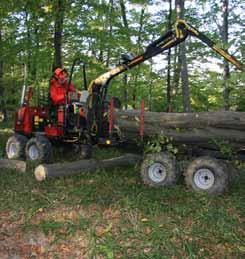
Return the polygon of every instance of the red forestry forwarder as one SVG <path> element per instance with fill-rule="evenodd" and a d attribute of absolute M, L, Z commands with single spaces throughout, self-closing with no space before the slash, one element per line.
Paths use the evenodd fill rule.
<path fill-rule="evenodd" d="M 52 155 L 52 146 L 61 142 L 73 144 L 81 148 L 83 158 L 89 158 L 91 155 L 91 148 L 93 144 L 105 144 L 109 145 L 118 143 L 124 141 L 116 134 L 111 134 L 108 117 L 108 110 L 109 104 L 107 94 L 110 80 L 116 76 L 169 49 L 181 43 L 189 36 L 194 36 L 203 42 L 216 52 L 234 65 L 242 71 L 242 64 L 225 50 L 221 48 L 206 36 L 195 28 L 183 20 L 177 20 L 173 28 L 154 41 L 148 46 L 143 54 L 134 57 L 131 55 L 122 55 L 122 61 L 119 65 L 107 72 L 101 75 L 91 82 L 88 89 L 86 79 L 85 64 L 77 60 L 74 61 L 70 72 L 70 76 L 66 88 L 66 95 L 65 102 L 60 105 L 54 104 L 49 97 L 49 104 L 33 107 L 28 104 L 33 93 L 30 87 L 28 91 L 24 84 L 21 101 L 21 107 L 16 111 L 15 128 L 15 134 L 10 137 L 6 145 L 6 151 L 9 159 L 24 159 L 41 162 L 50 162 Z M 172 176 L 176 170 L 168 170 L 170 162 L 166 162 L 167 157 L 159 155 L 154 163 L 151 158 L 143 162 L 144 167 L 142 175 L 144 182 L 150 185 L 169 185 L 174 183 L 177 177 Z M 216 172 L 210 168 L 210 170 L 200 164 L 196 177 L 196 181 L 195 185 L 197 189 L 206 191 L 214 188 Z M 84 90 L 79 94 L 74 91 L 69 91 L 71 84 L 74 67 L 80 62 L 83 68 Z M 170 167 L 173 167 L 172 162 Z"/>

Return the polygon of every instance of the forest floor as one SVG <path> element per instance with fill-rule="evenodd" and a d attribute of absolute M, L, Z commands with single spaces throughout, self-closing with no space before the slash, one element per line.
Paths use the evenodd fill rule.
<path fill-rule="evenodd" d="M 9 170 L 0 170 L 0 258 L 134 258 L 245 258 L 245 169 L 240 169 L 241 174 L 235 181 L 227 194 L 217 197 L 212 197 L 195 193 L 187 189 L 182 180 L 174 187 L 157 189 L 144 186 L 140 178 L 138 166 L 125 169 L 99 170 L 93 173 L 84 173 L 76 176 L 51 179 L 40 183 L 35 180 L 32 169 L 24 174 Z M 102 158 L 115 156 L 121 152 L 114 149 L 96 150 L 96 157 Z M 0 133 L 0 156 L 3 157 L 7 133 Z"/>

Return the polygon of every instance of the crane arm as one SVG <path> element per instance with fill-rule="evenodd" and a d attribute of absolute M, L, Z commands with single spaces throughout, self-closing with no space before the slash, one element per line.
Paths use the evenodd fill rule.
<path fill-rule="evenodd" d="M 239 69 L 242 70 L 243 66 L 235 57 L 228 53 L 228 51 L 219 47 L 219 46 L 205 35 L 189 24 L 183 20 L 177 20 L 174 26 L 174 28 L 168 31 L 156 40 L 151 43 L 146 49 L 144 53 L 135 57 L 126 60 L 121 64 L 107 72 L 98 77 L 90 83 L 89 88 L 90 94 L 100 90 L 100 88 L 106 86 L 112 78 L 121 73 L 157 55 L 164 51 L 173 47 L 179 44 L 185 40 L 189 36 L 193 36 L 199 39 L 216 52 L 234 65 Z"/>
<path fill-rule="evenodd" d="M 240 62 L 232 55 L 228 53 L 228 51 L 220 47 L 212 40 L 206 36 L 206 35 L 199 31 L 194 27 L 183 20 L 179 20 L 177 26 L 181 31 L 183 29 L 181 28 L 186 28 L 187 31 L 190 36 L 193 36 L 199 39 L 200 40 L 217 53 L 223 57 L 228 61 L 234 65 L 237 69 L 242 70 L 243 70 L 243 66 L 241 62 Z"/>

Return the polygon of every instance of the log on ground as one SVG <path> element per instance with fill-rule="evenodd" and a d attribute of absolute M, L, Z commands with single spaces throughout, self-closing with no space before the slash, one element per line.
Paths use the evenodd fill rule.
<path fill-rule="evenodd" d="M 1 159 L 0 160 L 0 168 L 11 169 L 16 170 L 21 172 L 25 172 L 26 170 L 26 162 L 18 160 Z"/>
<path fill-rule="evenodd" d="M 97 169 L 123 166 L 127 166 L 134 165 L 141 161 L 142 157 L 138 155 L 132 154 L 127 154 L 122 156 L 114 158 L 102 160 L 91 159 L 87 160 L 81 160 L 73 162 L 65 163 L 46 164 L 42 164 L 36 167 L 34 173 L 35 177 L 37 181 L 42 181 L 49 177 L 53 177 L 66 176 L 77 174 L 83 172 L 93 171 Z"/>

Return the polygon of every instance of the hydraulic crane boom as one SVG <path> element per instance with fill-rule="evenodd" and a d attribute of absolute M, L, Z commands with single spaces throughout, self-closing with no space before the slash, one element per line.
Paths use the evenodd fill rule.
<path fill-rule="evenodd" d="M 90 94 L 100 91 L 102 87 L 106 87 L 111 79 L 116 76 L 127 70 L 132 68 L 137 65 L 159 54 L 164 51 L 177 45 L 184 41 L 188 36 L 193 36 L 197 38 L 203 42 L 212 49 L 231 63 L 236 66 L 237 69 L 242 70 L 243 66 L 235 57 L 228 53 L 228 51 L 219 47 L 219 46 L 205 35 L 189 24 L 183 20 L 178 20 L 175 24 L 173 29 L 168 31 L 163 35 L 159 38 L 151 43 L 146 49 L 144 53 L 133 58 L 129 59 L 107 72 L 101 75 L 91 82 L 89 89 Z"/>
<path fill-rule="evenodd" d="M 107 111 L 106 97 L 107 97 L 108 86 L 111 79 L 125 71 L 130 69 L 151 58 L 161 53 L 166 50 L 171 48 L 179 44 L 185 40 L 189 36 L 193 36 L 199 39 L 216 52 L 234 65 L 237 67 L 235 68 L 242 70 L 242 65 L 235 57 L 231 55 L 225 50 L 216 45 L 213 41 L 183 20 L 177 20 L 173 28 L 165 33 L 160 37 L 149 45 L 147 47 L 144 53 L 134 57 L 125 56 L 123 62 L 114 68 L 107 72 L 101 75 L 91 82 L 88 89 L 89 93 L 88 112 L 87 120 L 88 118 L 88 127 L 90 130 L 90 132 L 95 132 L 96 137 L 105 136 L 107 131 L 106 128 L 107 121 L 104 117 L 105 111 Z"/>

